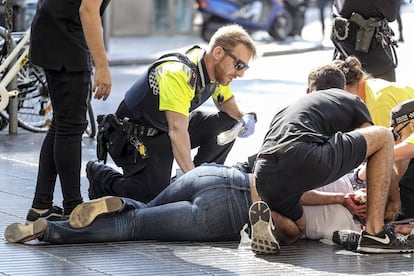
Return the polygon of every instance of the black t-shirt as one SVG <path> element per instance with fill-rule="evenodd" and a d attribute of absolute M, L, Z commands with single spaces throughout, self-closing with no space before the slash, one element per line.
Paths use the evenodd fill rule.
<path fill-rule="evenodd" d="M 350 18 L 353 12 L 356 12 L 366 18 L 372 17 L 382 19 L 386 19 L 390 22 L 395 20 L 398 12 L 399 6 L 399 0 L 335 0 L 333 6 L 333 11 L 334 15 L 339 16 L 339 15 L 345 18 Z"/>
<path fill-rule="evenodd" d="M 57 70 L 64 68 L 68 71 L 87 71 L 91 70 L 92 62 L 82 28 L 79 11 L 82 0 L 39 0 L 37 3 L 37 9 L 33 19 L 31 27 L 30 50 L 30 62 L 46 69 Z M 101 18 L 110 0 L 103 0 L 100 7 Z"/>
<path fill-rule="evenodd" d="M 273 152 L 282 147 L 294 142 L 324 143 L 337 132 L 348 132 L 360 127 L 365 122 L 373 123 L 370 114 L 366 106 L 359 97 L 346 92 L 340 89 L 329 89 L 311 93 L 295 101 L 289 105 L 281 109 L 274 117 L 265 138 L 259 154 L 268 154 Z"/>

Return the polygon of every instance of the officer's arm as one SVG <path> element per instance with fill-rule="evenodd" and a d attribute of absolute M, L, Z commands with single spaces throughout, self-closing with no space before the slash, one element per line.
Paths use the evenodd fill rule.
<path fill-rule="evenodd" d="M 217 107 L 220 111 L 224 112 L 234 119 L 236 120 L 240 120 L 243 116 L 243 114 L 240 110 L 234 97 L 233 97 L 220 104 L 215 101 L 214 101 Z"/>
<path fill-rule="evenodd" d="M 169 135 L 171 142 L 173 154 L 176 161 L 184 173 L 189 171 L 195 167 L 191 157 L 191 148 L 190 137 L 188 132 L 189 122 L 189 118 L 182 114 L 172 111 L 166 111 L 166 116 L 168 124 L 169 130 Z"/>

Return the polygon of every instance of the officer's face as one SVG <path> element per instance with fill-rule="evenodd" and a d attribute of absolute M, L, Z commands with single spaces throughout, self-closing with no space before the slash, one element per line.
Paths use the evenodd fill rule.
<path fill-rule="evenodd" d="M 243 77 L 244 73 L 249 67 L 248 62 L 251 58 L 251 54 L 245 46 L 240 44 L 232 49 L 222 48 L 221 54 L 221 58 L 220 62 L 216 64 L 216 69 L 215 71 L 216 75 L 216 79 L 219 83 L 223 85 L 227 85 L 234 79 L 238 77 Z"/>

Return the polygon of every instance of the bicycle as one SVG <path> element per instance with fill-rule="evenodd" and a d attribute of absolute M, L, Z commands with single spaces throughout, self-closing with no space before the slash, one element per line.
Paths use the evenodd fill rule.
<path fill-rule="evenodd" d="M 7 53 L 6 42 L 7 31 L 4 27 L 0 26 L 0 116 L 0 130 L 4 129 L 7 125 L 9 121 L 8 105 L 10 97 L 18 97 L 17 118 L 18 126 L 29 131 L 36 132 L 47 132 L 52 120 L 53 113 L 53 109 L 45 76 L 45 74 L 41 68 L 30 63 L 28 57 L 29 51 L 30 29 L 25 32 L 11 32 L 12 40 L 15 45 L 10 53 Z M 91 139 L 96 136 L 96 122 L 91 102 L 92 96 L 92 83 L 91 81 L 87 102 L 87 112 L 88 126 L 85 132 Z M 15 77 L 17 84 L 17 89 L 10 91 L 6 88 L 10 85 Z"/>

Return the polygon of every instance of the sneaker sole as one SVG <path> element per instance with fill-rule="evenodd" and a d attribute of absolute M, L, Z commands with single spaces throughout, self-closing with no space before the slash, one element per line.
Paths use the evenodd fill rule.
<path fill-rule="evenodd" d="M 270 209 L 266 203 L 261 201 L 256 201 L 250 208 L 249 213 L 249 217 L 251 225 L 252 233 L 252 242 L 251 246 L 254 253 L 259 255 L 266 254 L 278 254 L 280 251 L 280 247 L 278 242 L 272 233 L 271 226 L 269 222 L 271 218 L 271 213 Z"/>
<path fill-rule="evenodd" d="M 69 220 L 70 225 L 75 228 L 82 228 L 87 226 L 91 224 L 95 220 L 97 216 L 104 214 L 112 213 L 118 211 L 122 209 L 124 205 L 123 201 L 119 197 L 107 196 L 109 197 L 104 197 L 79 204 L 72 212 L 70 215 Z"/>
<path fill-rule="evenodd" d="M 14 223 L 8 226 L 5 231 L 5 237 L 8 242 L 15 243 L 23 243 L 27 241 L 33 240 L 43 235 L 43 234 L 46 229 L 48 223 L 44 220 L 38 220 L 30 224 Z"/>
<path fill-rule="evenodd" d="M 370 253 L 410 253 L 414 252 L 414 248 L 400 249 L 384 248 L 380 248 L 368 247 L 358 246 L 357 252 Z"/>

